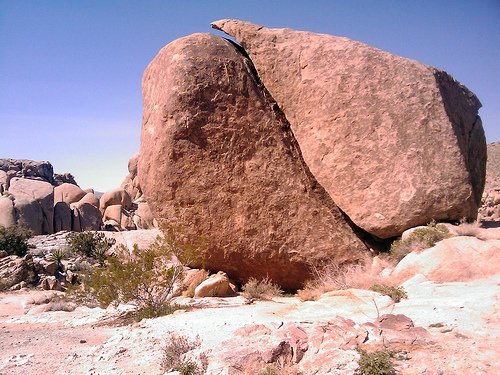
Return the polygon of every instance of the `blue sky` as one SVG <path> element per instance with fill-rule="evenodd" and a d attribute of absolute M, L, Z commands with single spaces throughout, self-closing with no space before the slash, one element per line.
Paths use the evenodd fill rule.
<path fill-rule="evenodd" d="M 162 47 L 177 38 L 196 32 L 220 33 L 210 28 L 210 22 L 222 18 L 237 18 L 273 27 L 286 27 L 348 37 L 370 44 L 378 48 L 446 70 L 475 93 L 483 104 L 481 114 L 488 142 L 500 141 L 500 0 L 454 1 L 353 1 L 136 1 L 49 0 L 45 1 L 0 0 L 0 157 L 24 158 L 51 161 L 57 173 L 72 172 L 82 188 L 92 187 L 101 191 L 117 187 L 126 175 L 128 158 L 139 150 L 142 104 L 140 83 L 144 69 Z"/>

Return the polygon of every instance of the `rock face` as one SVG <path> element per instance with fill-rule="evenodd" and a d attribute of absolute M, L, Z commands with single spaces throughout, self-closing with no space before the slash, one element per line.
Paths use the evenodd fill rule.
<path fill-rule="evenodd" d="M 251 58 L 262 81 L 288 119 L 306 162 L 315 177 L 336 203 L 356 225 L 376 236 L 386 238 L 401 234 L 404 229 L 427 223 L 433 219 L 446 220 L 476 217 L 485 181 L 486 146 L 484 134 L 478 112 L 481 105 L 476 96 L 446 73 L 411 60 L 395 56 L 364 44 L 344 38 L 286 29 L 271 29 L 239 20 L 223 20 L 212 23 L 213 27 L 233 36 Z"/>
<path fill-rule="evenodd" d="M 206 241 L 202 256 L 204 265 L 212 269 L 225 271 L 233 280 L 244 281 L 251 277 L 268 277 L 285 288 L 298 288 L 308 276 L 310 264 L 332 261 L 338 264 L 358 260 L 366 249 L 353 232 L 337 207 L 309 172 L 286 119 L 256 77 L 251 63 L 230 41 L 207 34 L 195 34 L 176 41 L 163 48 L 146 70 L 143 79 L 143 97 L 144 107 L 141 146 L 138 168 L 140 184 L 155 217 L 168 220 L 174 227 L 180 227 L 187 239 Z"/>

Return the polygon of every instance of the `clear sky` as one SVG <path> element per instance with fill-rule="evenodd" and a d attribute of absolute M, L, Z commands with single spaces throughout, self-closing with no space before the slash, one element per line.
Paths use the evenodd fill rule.
<path fill-rule="evenodd" d="M 500 141 L 500 0 L 452 1 L 426 0 L 320 1 L 237 1 L 154 1 L 70 0 L 58 1 L 0 0 L 0 157 L 22 158 L 51 161 L 57 173 L 72 172 L 82 188 L 92 187 L 102 192 L 118 186 L 126 175 L 128 158 L 139 150 L 142 104 L 140 83 L 143 71 L 161 48 L 177 38 L 196 32 L 220 33 L 210 28 L 210 22 L 222 18 L 238 18 L 271 27 L 285 27 L 343 36 L 370 44 L 378 48 L 446 70 L 475 93 L 484 105 L 480 111 L 488 142 Z"/>

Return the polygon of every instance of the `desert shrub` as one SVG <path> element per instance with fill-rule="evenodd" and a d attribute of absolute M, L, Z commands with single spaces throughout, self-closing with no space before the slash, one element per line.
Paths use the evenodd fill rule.
<path fill-rule="evenodd" d="M 394 366 L 391 360 L 394 356 L 394 352 L 386 350 L 382 350 L 371 352 L 369 353 L 359 348 L 357 350 L 360 355 L 360 359 L 358 361 L 358 365 L 359 367 L 356 372 L 357 375 L 390 375 L 395 374 Z"/>
<path fill-rule="evenodd" d="M 53 250 L 49 255 L 49 260 L 56 262 L 57 268 L 60 271 L 64 270 L 63 269 L 62 260 L 64 260 L 65 259 L 67 254 L 66 249 L 62 248 L 60 248 Z"/>
<path fill-rule="evenodd" d="M 138 306 L 137 317 L 155 317 L 171 313 L 180 307 L 171 304 L 171 300 L 174 296 L 174 290 L 177 284 L 182 281 L 185 265 L 190 263 L 191 255 L 194 250 L 191 245 L 185 245 L 174 237 L 168 232 L 163 232 L 168 234 L 158 238 L 148 249 L 141 250 L 135 244 L 131 253 L 125 247 L 118 247 L 116 256 L 108 258 L 106 264 L 96 268 L 88 275 L 83 278 L 82 288 L 74 294 L 76 298 L 87 302 L 95 301 L 102 307 L 106 307 L 112 304 L 132 302 Z"/>
<path fill-rule="evenodd" d="M 177 371 L 183 375 L 200 375 L 205 373 L 206 364 L 203 357 L 200 365 L 193 359 L 187 357 L 187 353 L 199 347 L 201 343 L 199 337 L 194 340 L 189 340 L 187 337 L 173 333 L 170 333 L 166 344 L 163 348 L 163 355 L 161 365 L 162 372 Z"/>
<path fill-rule="evenodd" d="M 30 230 L 17 226 L 4 227 L 0 226 L 0 250 L 6 251 L 8 255 L 16 255 L 21 257 L 25 255 L 28 251 L 30 247 L 27 240 L 32 237 L 32 233 Z"/>
<path fill-rule="evenodd" d="M 103 264 L 106 258 L 107 251 L 116 243 L 116 239 L 107 239 L 104 233 L 88 231 L 77 233 L 73 233 L 67 237 L 67 244 L 70 250 L 74 252 L 94 259 Z"/>
<path fill-rule="evenodd" d="M 481 223 L 477 220 L 470 223 L 468 222 L 464 219 L 462 219 L 459 225 L 453 228 L 457 235 L 460 236 L 471 236 L 483 240 L 487 239 L 483 234 L 481 226 Z"/>
<path fill-rule="evenodd" d="M 258 300 L 267 299 L 270 297 L 276 297 L 282 295 L 282 291 L 277 284 L 273 284 L 267 277 L 261 280 L 258 280 L 254 278 L 250 278 L 248 282 L 242 287 L 243 292 L 242 294 L 245 298 Z"/>
<path fill-rule="evenodd" d="M 403 287 L 396 287 L 383 284 L 375 284 L 369 289 L 383 295 L 389 296 L 395 303 L 397 303 L 401 301 L 401 299 L 407 299 L 407 294 Z"/>
<path fill-rule="evenodd" d="M 404 240 L 397 240 L 392 243 L 390 251 L 391 256 L 398 262 L 411 252 L 424 250 L 433 246 L 440 241 L 451 236 L 446 226 L 437 223 L 433 221 L 424 228 L 419 228 L 415 230 Z"/>
<path fill-rule="evenodd" d="M 78 271 L 81 273 L 85 274 L 89 274 L 91 273 L 93 269 L 92 264 L 85 259 L 76 259 L 71 269 L 73 271 Z"/>

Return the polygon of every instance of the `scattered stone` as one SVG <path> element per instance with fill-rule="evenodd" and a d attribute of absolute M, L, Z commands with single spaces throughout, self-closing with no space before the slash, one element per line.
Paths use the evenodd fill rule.
<path fill-rule="evenodd" d="M 217 274 L 212 275 L 206 280 L 200 283 L 195 289 L 194 296 L 195 298 L 210 297 L 222 297 L 235 296 L 234 292 L 230 286 L 230 281 L 226 273 L 222 272 L 218 272 Z"/>

